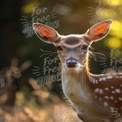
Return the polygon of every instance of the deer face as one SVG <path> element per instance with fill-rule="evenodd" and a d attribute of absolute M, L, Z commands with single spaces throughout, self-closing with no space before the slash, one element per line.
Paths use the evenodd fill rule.
<path fill-rule="evenodd" d="M 82 66 L 84 59 L 85 61 L 88 46 L 92 43 L 91 42 L 100 40 L 105 37 L 108 33 L 112 22 L 112 20 L 106 20 L 91 27 L 85 34 L 79 35 L 73 34 L 66 36 L 59 35 L 57 31 L 52 28 L 42 24 L 36 23 L 33 24 L 33 27 L 35 32 L 39 38 L 43 41 L 47 43 L 51 43 L 55 45 L 57 49 L 58 55 L 62 64 L 62 66 L 66 67 L 72 69 L 70 68 L 74 69 Z"/>
<path fill-rule="evenodd" d="M 60 59 L 63 64 L 63 66 L 67 67 L 68 68 L 75 68 L 81 66 L 81 64 L 82 64 L 87 52 L 88 43 L 85 41 L 84 41 L 85 39 L 80 35 L 70 35 L 62 37 L 60 42 L 56 45 L 58 54 Z"/>

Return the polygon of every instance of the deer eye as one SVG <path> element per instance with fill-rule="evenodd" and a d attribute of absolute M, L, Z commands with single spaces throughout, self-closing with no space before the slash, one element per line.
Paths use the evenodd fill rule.
<path fill-rule="evenodd" d="M 57 51 L 63 51 L 63 48 L 61 46 L 57 46 Z"/>
<path fill-rule="evenodd" d="M 82 50 L 87 50 L 88 46 L 89 45 L 83 45 L 82 48 Z"/>

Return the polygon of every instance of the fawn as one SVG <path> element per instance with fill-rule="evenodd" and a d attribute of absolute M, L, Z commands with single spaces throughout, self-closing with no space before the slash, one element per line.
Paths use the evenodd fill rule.
<path fill-rule="evenodd" d="M 73 34 L 65 36 L 63 35 L 59 35 L 57 31 L 50 27 L 39 23 L 35 23 L 33 24 L 33 28 L 38 37 L 44 42 L 54 44 L 57 49 L 57 51 L 59 58 L 61 62 L 62 78 L 62 88 L 65 95 L 67 97 L 71 104 L 73 108 L 76 112 L 79 118 L 85 122 L 122 122 L 122 73 L 113 73 L 101 74 L 97 75 L 90 73 L 89 68 L 89 48 L 92 42 L 98 41 L 104 38 L 108 33 L 112 24 L 112 20 L 107 20 L 93 25 L 90 29 L 89 28 L 85 34 Z"/>

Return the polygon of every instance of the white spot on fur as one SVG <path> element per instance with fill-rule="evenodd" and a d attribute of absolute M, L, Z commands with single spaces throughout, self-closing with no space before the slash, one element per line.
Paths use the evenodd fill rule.
<path fill-rule="evenodd" d="M 115 89 L 116 94 L 117 93 L 121 93 L 121 90 L 119 89 Z"/>
<path fill-rule="evenodd" d="M 108 102 L 104 102 L 104 106 L 107 107 L 108 107 Z"/>
<path fill-rule="evenodd" d="M 114 87 L 115 86 L 111 86 L 109 87 L 113 89 Z"/>
<path fill-rule="evenodd" d="M 110 96 L 110 99 L 113 100 L 115 98 L 112 96 Z"/>
<path fill-rule="evenodd" d="M 105 96 L 105 99 L 109 99 L 109 97 L 107 96 Z"/>
<path fill-rule="evenodd" d="M 112 91 L 113 94 L 115 94 L 115 91 Z"/>
<path fill-rule="evenodd" d="M 105 90 L 109 90 L 108 86 L 107 88 L 106 86 Z"/>
<path fill-rule="evenodd" d="M 94 84 L 98 84 L 98 80 L 94 79 L 93 77 L 89 76 L 89 80 Z"/>
<path fill-rule="evenodd" d="M 103 94 L 103 90 L 101 88 L 99 91 L 100 94 Z"/>
<path fill-rule="evenodd" d="M 96 88 L 95 91 L 97 94 L 99 92 L 99 88 Z"/>
<path fill-rule="evenodd" d="M 105 77 L 108 79 L 112 79 L 114 77 L 110 76 Z"/>
<path fill-rule="evenodd" d="M 102 81 L 103 79 L 104 78 L 100 78 L 99 81 Z"/>
<path fill-rule="evenodd" d="M 103 94 L 103 90 L 98 88 L 96 88 L 95 91 L 96 93 Z"/>
<path fill-rule="evenodd" d="M 103 77 L 103 81 L 106 81 L 107 78 L 105 77 Z"/>
<path fill-rule="evenodd" d="M 115 112 L 114 107 L 110 107 L 111 112 L 114 113 Z"/>
<path fill-rule="evenodd" d="M 117 98 L 120 100 L 118 101 L 122 101 L 122 97 Z"/>

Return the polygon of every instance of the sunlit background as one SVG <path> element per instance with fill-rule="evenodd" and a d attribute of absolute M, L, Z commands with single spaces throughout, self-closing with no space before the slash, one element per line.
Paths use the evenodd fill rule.
<path fill-rule="evenodd" d="M 61 77 L 59 67 L 59 60 L 57 56 L 55 47 L 52 45 L 48 45 L 39 40 L 35 34 L 32 28 L 32 24 L 35 22 L 40 22 L 54 28 L 61 34 L 65 35 L 73 33 L 82 34 L 86 32 L 92 25 L 103 20 L 112 19 L 113 23 L 110 31 L 108 36 L 100 41 L 92 43 L 92 48 L 90 49 L 93 53 L 93 57 L 90 58 L 90 72 L 97 74 L 105 73 L 111 70 L 113 71 L 120 72 L 122 71 L 122 4 L 121 0 L 83 0 L 85 1 L 77 0 L 35 0 L 11 0 L 13 1 L 6 0 L 2 0 L 0 5 L 1 13 L 1 26 L 0 53 L 1 51 L 0 60 L 0 122 L 80 122 L 75 113 L 70 106 L 65 97 L 62 91 L 61 84 Z M 50 69 L 54 69 L 53 71 Z"/>

